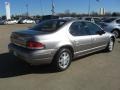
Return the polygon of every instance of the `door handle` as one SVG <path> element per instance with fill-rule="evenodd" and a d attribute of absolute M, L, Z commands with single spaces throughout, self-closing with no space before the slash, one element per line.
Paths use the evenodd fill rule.
<path fill-rule="evenodd" d="M 94 38 L 91 40 L 95 41 L 98 39 Z"/>
<path fill-rule="evenodd" d="M 78 46 L 79 46 L 79 41 L 74 40 L 75 45 Z"/>

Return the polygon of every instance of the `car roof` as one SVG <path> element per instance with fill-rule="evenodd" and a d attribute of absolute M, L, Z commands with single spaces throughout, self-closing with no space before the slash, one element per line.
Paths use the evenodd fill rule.
<path fill-rule="evenodd" d="M 52 19 L 48 20 L 43 20 L 46 21 L 62 21 L 69 22 L 73 20 L 63 19 Z"/>
<path fill-rule="evenodd" d="M 49 20 L 44 20 L 47 21 L 65 21 L 66 23 L 73 22 L 86 22 L 95 23 L 93 22 L 84 20 L 74 19 L 76 20 L 68 19 L 51 19 Z"/>

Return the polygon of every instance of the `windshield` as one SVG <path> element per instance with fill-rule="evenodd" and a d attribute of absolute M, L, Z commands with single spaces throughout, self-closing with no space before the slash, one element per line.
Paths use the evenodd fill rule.
<path fill-rule="evenodd" d="M 102 22 L 110 23 L 116 19 L 117 18 L 109 18 L 111 19 L 107 19 Z"/>
<path fill-rule="evenodd" d="M 64 25 L 67 21 L 63 20 L 47 20 L 49 21 L 44 21 L 37 25 L 31 28 L 33 30 L 47 32 L 54 32 L 55 31 Z"/>

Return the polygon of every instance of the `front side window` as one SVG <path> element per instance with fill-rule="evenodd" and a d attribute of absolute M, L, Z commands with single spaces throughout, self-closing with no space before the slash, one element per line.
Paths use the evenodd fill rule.
<path fill-rule="evenodd" d="M 94 18 L 94 21 L 96 22 L 100 22 L 102 21 L 98 18 Z"/>
<path fill-rule="evenodd" d="M 75 22 L 71 25 L 70 29 L 70 33 L 74 36 L 84 36 L 89 35 L 89 32 L 86 28 L 86 26 L 84 22 Z"/>
<path fill-rule="evenodd" d="M 120 23 L 120 19 L 116 21 L 119 25 Z"/>
<path fill-rule="evenodd" d="M 88 22 L 86 24 L 88 28 L 91 35 L 96 35 L 98 31 L 100 31 L 102 29 L 95 24 Z"/>
<path fill-rule="evenodd" d="M 84 20 L 91 21 L 91 18 L 84 18 L 86 19 Z"/>

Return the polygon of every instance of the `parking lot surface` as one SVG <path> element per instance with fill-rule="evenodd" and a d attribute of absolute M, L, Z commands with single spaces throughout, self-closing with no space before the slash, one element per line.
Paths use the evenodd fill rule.
<path fill-rule="evenodd" d="M 113 52 L 110 53 L 102 52 L 95 53 L 81 58 L 74 60 L 69 69 L 63 72 L 58 72 L 54 71 L 52 67 L 48 65 L 40 66 L 36 66 L 32 67 L 24 62 L 19 60 L 19 59 L 8 53 L 8 49 L 7 46 L 9 42 L 9 38 L 12 31 L 18 30 L 22 30 L 27 28 L 31 26 L 32 25 L 24 25 L 20 24 L 22 25 L 1 25 L 0 28 L 0 90 L 120 90 L 120 39 L 117 39 Z"/>

